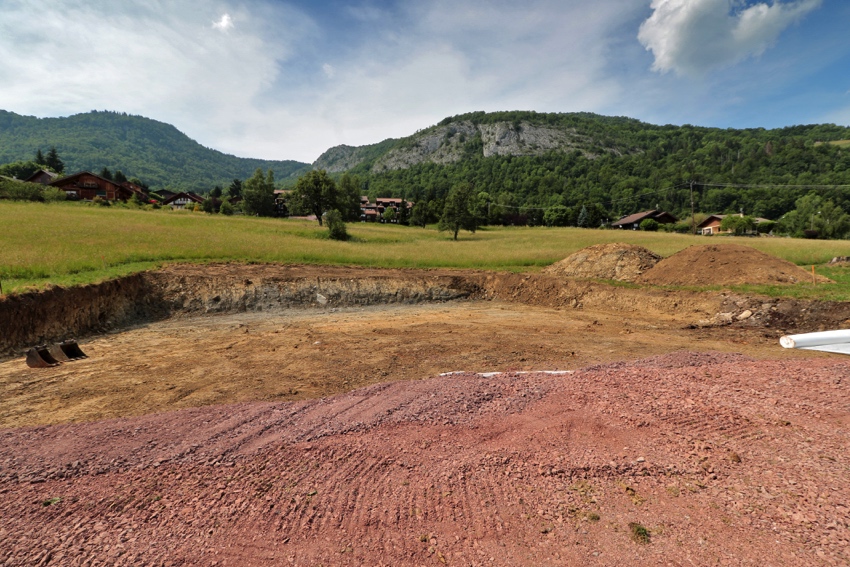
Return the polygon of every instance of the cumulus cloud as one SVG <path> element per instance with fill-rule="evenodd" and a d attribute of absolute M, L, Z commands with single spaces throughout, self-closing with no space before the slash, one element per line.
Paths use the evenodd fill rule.
<path fill-rule="evenodd" d="M 651 6 L 653 13 L 640 27 L 638 38 L 645 48 L 654 54 L 653 70 L 664 73 L 672 70 L 681 75 L 700 75 L 712 69 L 731 65 L 751 56 L 759 56 L 777 40 L 782 31 L 822 4 L 822 0 L 800 0 L 793 2 L 761 2 L 748 6 L 741 0 L 653 0 Z"/>
<path fill-rule="evenodd" d="M 224 13 L 220 19 L 212 24 L 212 28 L 222 31 L 227 31 L 234 27 L 233 21 L 231 17 L 228 13 Z"/>

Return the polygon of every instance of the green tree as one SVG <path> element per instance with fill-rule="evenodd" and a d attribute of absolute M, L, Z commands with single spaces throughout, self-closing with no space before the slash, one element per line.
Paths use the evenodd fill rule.
<path fill-rule="evenodd" d="M 233 206 L 228 200 L 224 200 L 221 204 L 219 210 L 220 214 L 227 216 L 233 215 L 235 211 Z"/>
<path fill-rule="evenodd" d="M 547 226 L 563 227 L 568 226 L 571 212 L 568 207 L 561 205 L 557 205 L 548 208 L 544 213 L 544 224 Z"/>
<path fill-rule="evenodd" d="M 113 179 L 115 182 L 120 184 L 125 182 L 128 181 L 127 177 L 125 176 L 121 170 L 117 170 L 114 175 Z"/>
<path fill-rule="evenodd" d="M 439 221 L 438 228 L 441 231 L 448 231 L 452 232 L 454 240 L 457 240 L 458 234 L 461 229 L 474 233 L 478 228 L 476 215 L 469 209 L 473 199 L 474 189 L 472 185 L 468 183 L 459 183 L 453 187 L 446 198 L 442 216 Z"/>
<path fill-rule="evenodd" d="M 42 165 L 46 165 L 46 161 L 44 156 L 40 148 L 38 148 L 34 159 L 35 163 Z"/>
<path fill-rule="evenodd" d="M 215 213 L 215 205 L 214 201 L 210 196 L 203 201 L 201 205 L 201 209 L 205 212 L 210 214 Z"/>
<path fill-rule="evenodd" d="M 64 172 L 64 162 L 60 158 L 57 150 L 55 146 L 51 146 L 45 159 L 44 163 L 49 167 L 55 172 L 60 174 Z"/>
<path fill-rule="evenodd" d="M 829 239 L 846 238 L 850 232 L 850 216 L 839 206 L 829 199 L 825 199 L 813 192 L 796 200 L 796 208 L 788 213 L 778 222 L 781 230 L 796 237 L 825 238 Z"/>
<path fill-rule="evenodd" d="M 344 221 L 353 222 L 360 220 L 361 183 L 357 177 L 345 172 L 340 179 L 337 185 L 338 190 L 337 205 L 338 209 L 342 215 Z"/>
<path fill-rule="evenodd" d="M 731 231 L 734 235 L 739 236 L 752 232 L 755 227 L 755 220 L 752 216 L 728 215 L 722 219 L 720 226 L 722 231 Z"/>
<path fill-rule="evenodd" d="M 232 198 L 237 198 L 242 196 L 242 181 L 239 179 L 233 179 L 227 190 L 228 196 Z"/>
<path fill-rule="evenodd" d="M 578 216 L 577 223 L 578 227 L 586 228 L 591 225 L 589 225 L 589 213 L 587 207 L 583 205 Z"/>
<path fill-rule="evenodd" d="M 387 223 L 392 223 L 397 220 L 396 210 L 391 207 L 386 207 L 382 215 L 383 221 Z"/>
<path fill-rule="evenodd" d="M 110 181 L 113 180 L 113 176 L 111 171 L 106 167 L 103 167 L 99 174 L 99 176 Z"/>
<path fill-rule="evenodd" d="M 329 232 L 329 237 L 334 240 L 348 240 L 349 236 L 347 232 L 346 226 L 341 214 L 337 209 L 333 209 L 325 213 L 327 227 Z"/>
<path fill-rule="evenodd" d="M 273 171 L 270 168 L 265 176 L 261 168 L 257 168 L 254 174 L 244 182 L 242 189 L 243 205 L 246 214 L 261 216 L 273 216 L 275 212 L 274 179 Z"/>
<path fill-rule="evenodd" d="M 338 191 L 336 185 L 325 170 L 312 170 L 299 178 L 293 192 L 294 200 L 299 201 L 308 210 L 317 217 L 320 227 L 322 224 L 322 216 L 325 212 L 337 207 L 338 201 Z"/>
<path fill-rule="evenodd" d="M 428 207 L 428 203 L 423 201 L 415 203 L 412 209 L 409 221 L 411 225 L 424 228 L 427 223 Z"/>
<path fill-rule="evenodd" d="M 0 166 L 0 176 L 18 179 L 21 180 L 26 179 L 44 166 L 33 161 L 19 161 Z"/>
<path fill-rule="evenodd" d="M 220 199 L 223 193 L 223 191 L 221 187 L 217 185 L 210 191 L 210 196 L 215 199 Z"/>
<path fill-rule="evenodd" d="M 410 218 L 411 214 L 410 207 L 409 203 L 403 198 L 399 207 L 398 213 L 398 217 L 397 222 L 402 225 L 407 226 L 410 224 Z"/>

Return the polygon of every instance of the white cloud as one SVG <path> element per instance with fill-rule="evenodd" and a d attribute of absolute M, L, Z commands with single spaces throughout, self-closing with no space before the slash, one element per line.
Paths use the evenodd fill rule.
<path fill-rule="evenodd" d="M 234 23 L 231 17 L 228 13 L 224 13 L 220 19 L 212 24 L 213 29 L 215 29 L 226 32 L 227 31 L 234 27 Z"/>
<path fill-rule="evenodd" d="M 651 6 L 653 13 L 640 27 L 638 39 L 655 57 L 653 70 L 663 72 L 673 71 L 682 75 L 700 75 L 711 69 L 731 65 L 751 56 L 758 56 L 774 43 L 782 31 L 822 4 L 822 0 L 799 0 L 795 2 L 761 2 L 747 7 L 742 0 L 653 0 Z"/>
<path fill-rule="evenodd" d="M 325 75 L 330 79 L 334 78 L 335 74 L 336 76 L 336 71 L 333 65 L 326 63 L 322 65 L 322 69 Z"/>

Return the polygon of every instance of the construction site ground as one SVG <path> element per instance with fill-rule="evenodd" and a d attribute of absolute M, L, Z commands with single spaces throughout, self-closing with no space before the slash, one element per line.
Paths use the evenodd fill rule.
<path fill-rule="evenodd" d="M 188 312 L 162 320 L 146 321 L 80 339 L 89 358 L 47 369 L 29 369 L 18 356 L 0 361 L 0 565 L 631 565 L 848 564 L 850 535 L 848 360 L 834 355 L 780 349 L 778 339 L 794 316 L 787 305 L 769 299 L 672 292 L 595 287 L 579 301 L 546 298 L 552 280 L 544 279 L 529 288 L 497 281 L 486 295 L 445 302 L 332 307 L 328 305 L 207 314 Z M 229 266 L 190 270 L 220 270 L 240 281 L 256 280 L 262 268 Z M 808 304 L 810 331 L 835 321 Z M 305 277 L 326 277 L 328 270 L 302 268 Z M 339 269 L 342 277 L 361 278 L 363 271 Z"/>

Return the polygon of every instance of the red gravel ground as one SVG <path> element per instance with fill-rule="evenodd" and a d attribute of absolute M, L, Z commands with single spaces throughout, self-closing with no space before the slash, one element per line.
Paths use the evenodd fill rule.
<path fill-rule="evenodd" d="M 589 367 L 570 375 L 460 375 L 376 385 L 326 399 L 216 406 L 92 423 L 0 430 L 0 561 L 2 565 L 711 565 L 847 565 L 850 561 L 850 459 L 848 455 L 850 359 L 837 356 L 756 361 L 736 354 L 678 353 L 642 360 Z"/>

